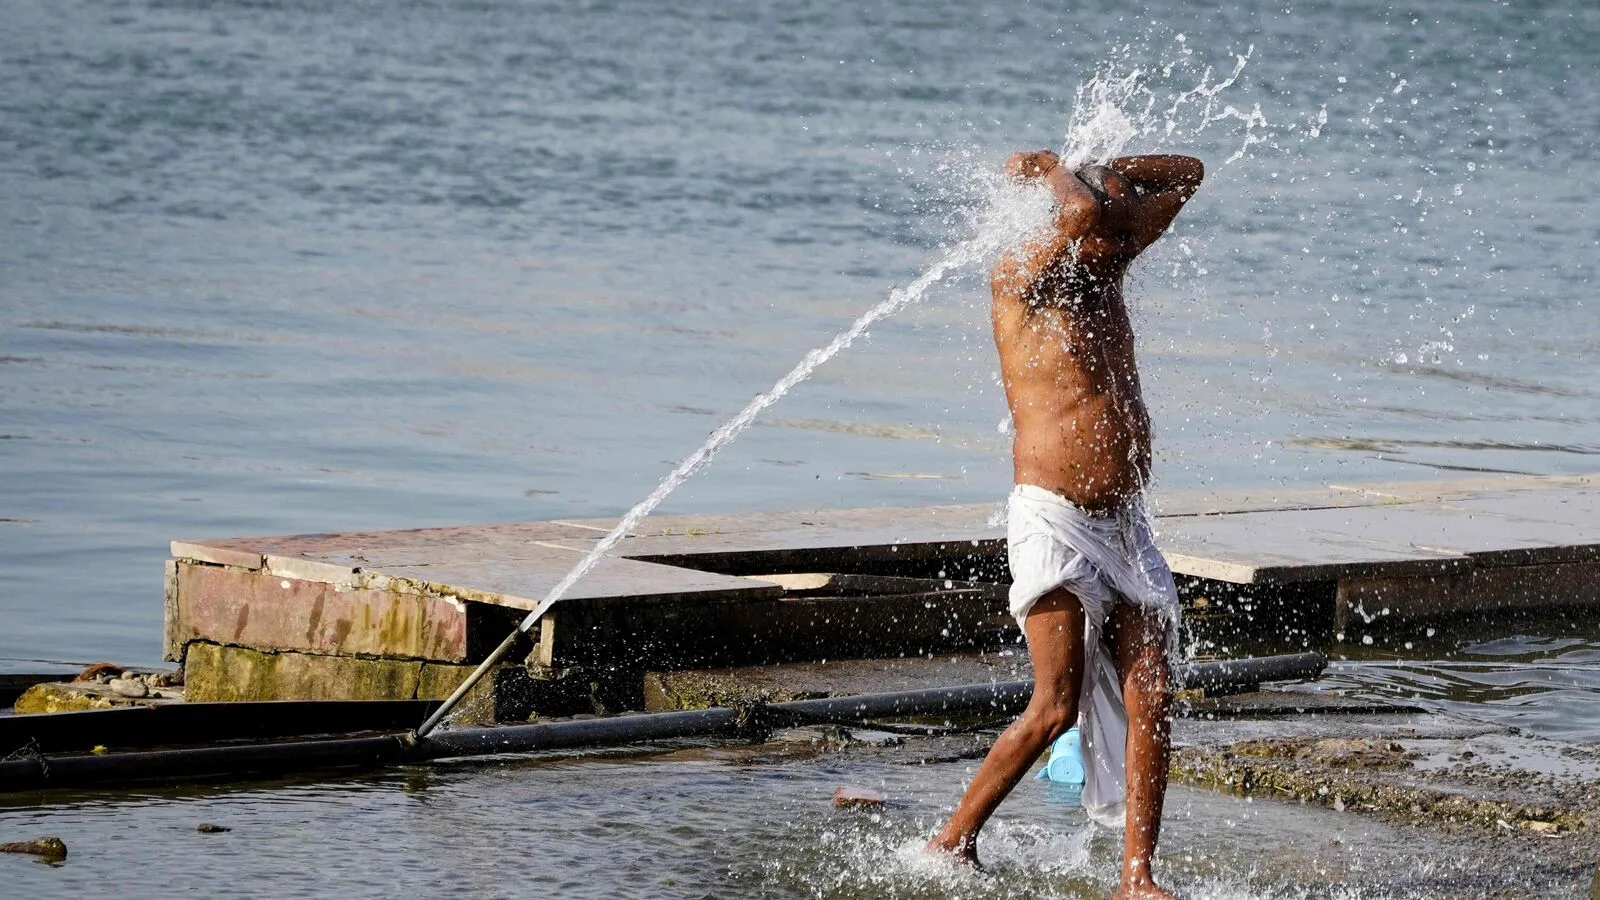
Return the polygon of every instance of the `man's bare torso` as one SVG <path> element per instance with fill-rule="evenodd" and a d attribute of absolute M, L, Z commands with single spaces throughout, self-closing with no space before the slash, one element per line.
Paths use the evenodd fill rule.
<path fill-rule="evenodd" d="M 1150 475 L 1150 423 L 1141 395 L 1132 330 L 1121 288 L 1127 265 L 1162 232 L 1198 186 L 1203 171 L 1198 161 L 1183 157 L 1129 157 L 1086 171 L 1083 179 L 1059 166 L 1053 154 L 1016 154 L 1006 166 L 1015 178 L 1044 181 L 1056 195 L 1057 209 L 1051 232 L 1004 257 L 992 272 L 994 331 L 1014 427 L 1015 482 L 1048 489 L 1091 511 L 1117 506 L 1142 490 Z"/>

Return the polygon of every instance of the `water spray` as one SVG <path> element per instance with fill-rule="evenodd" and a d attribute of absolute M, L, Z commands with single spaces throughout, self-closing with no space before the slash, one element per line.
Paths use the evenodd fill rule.
<path fill-rule="evenodd" d="M 632 508 L 547 595 L 414 733 L 414 739 L 424 738 L 447 716 L 495 664 L 556 604 L 619 542 L 678 486 L 701 469 L 750 425 L 759 413 L 774 403 L 819 366 L 861 337 L 873 323 L 895 313 L 920 298 L 949 272 L 983 258 L 993 241 L 981 236 L 949 250 L 926 272 L 906 287 L 893 290 L 887 299 L 872 308 L 827 344 L 812 350 L 768 391 L 753 398 L 740 413 L 712 433 L 703 445 L 683 460 L 645 499 Z"/>
<path fill-rule="evenodd" d="M 917 301 L 949 272 L 983 261 L 1019 243 L 1048 222 L 1049 206 L 1032 202 L 1043 196 L 1000 181 L 991 182 L 991 201 L 976 220 L 973 236 L 945 251 L 921 276 L 903 288 L 898 288 L 825 345 L 812 350 L 768 391 L 759 395 L 687 457 L 642 501 L 633 507 L 538 604 L 421 726 L 409 737 L 422 740 L 452 713 L 457 705 L 524 635 L 679 485 L 695 474 L 753 423 L 758 414 L 776 402 L 823 363 L 854 343 L 875 323 Z M 1104 162 L 1122 153 L 1135 139 L 1156 137 L 1158 143 L 1177 131 L 1182 106 L 1197 107 L 1198 124 L 1189 132 L 1191 136 L 1227 119 L 1243 123 L 1244 143 L 1226 162 L 1234 162 L 1253 144 L 1263 139 L 1254 132 L 1267 124 L 1258 107 L 1247 115 L 1229 105 L 1218 111 L 1218 95 L 1234 85 L 1250 56 L 1238 55 L 1232 73 L 1216 80 L 1208 67 L 1194 87 L 1162 97 L 1146 83 L 1150 73 L 1140 69 L 1121 75 L 1107 66 L 1077 90 L 1062 158 L 1075 166 L 1090 162 Z M 1170 102 L 1159 138 L 1154 110 L 1159 102 Z"/>

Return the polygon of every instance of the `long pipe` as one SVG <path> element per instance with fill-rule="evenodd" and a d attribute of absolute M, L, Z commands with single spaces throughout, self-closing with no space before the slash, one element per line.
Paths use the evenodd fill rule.
<path fill-rule="evenodd" d="M 677 712 L 626 714 L 613 717 L 506 726 L 451 729 L 419 741 L 410 734 L 99 755 L 38 757 L 0 762 L 0 793 L 108 782 L 250 774 L 273 774 L 331 768 L 372 768 L 452 757 L 561 750 L 688 737 L 737 734 L 749 724 L 748 716 L 769 716 L 769 724 L 812 721 L 859 723 L 889 716 L 932 715 L 977 710 L 1006 714 L 1020 710 L 1031 698 L 1032 682 L 1016 681 L 776 703 L 746 711 L 724 707 Z M 1318 653 L 1308 653 L 1246 660 L 1189 664 L 1180 671 L 1180 684 L 1186 687 L 1252 688 L 1262 682 L 1316 677 L 1326 664 Z"/>

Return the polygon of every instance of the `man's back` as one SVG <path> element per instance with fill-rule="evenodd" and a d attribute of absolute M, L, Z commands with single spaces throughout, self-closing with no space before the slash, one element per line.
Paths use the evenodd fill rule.
<path fill-rule="evenodd" d="M 1001 260 L 992 273 L 994 330 L 1014 426 L 1015 483 L 1044 487 L 1091 511 L 1119 505 L 1144 487 L 1150 467 L 1150 425 L 1140 392 L 1132 331 L 1120 285 L 1128 264 L 1162 233 L 1199 184 L 1204 172 L 1199 160 L 1173 156 L 1127 157 L 1084 170 L 1082 178 L 1061 168 L 1052 153 L 1016 154 L 1006 167 L 1015 178 L 1044 180 L 1056 194 L 1057 209 L 1052 231 Z"/>

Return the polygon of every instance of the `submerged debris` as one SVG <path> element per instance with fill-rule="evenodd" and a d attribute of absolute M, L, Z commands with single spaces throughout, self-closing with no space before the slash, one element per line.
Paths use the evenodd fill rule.
<path fill-rule="evenodd" d="M 203 823 L 197 826 L 197 832 L 205 834 L 225 833 L 232 831 L 231 827 L 208 823 Z"/>
<path fill-rule="evenodd" d="M 5 843 L 0 843 L 0 852 L 9 853 L 31 854 L 52 860 L 65 859 L 69 852 L 63 840 L 53 835 L 33 840 Z"/>

